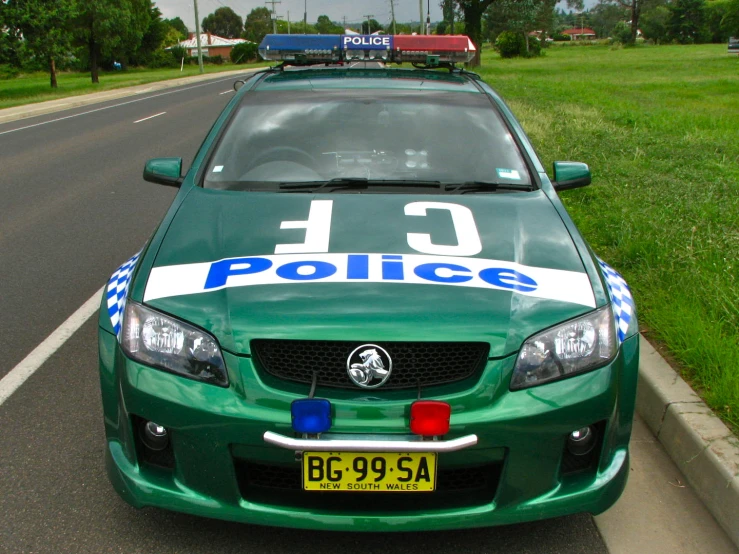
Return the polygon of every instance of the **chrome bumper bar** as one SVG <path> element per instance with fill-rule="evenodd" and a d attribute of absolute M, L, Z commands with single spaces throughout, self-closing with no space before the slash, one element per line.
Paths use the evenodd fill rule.
<path fill-rule="evenodd" d="M 282 448 L 295 451 L 324 452 L 397 452 L 405 453 L 412 452 L 433 452 L 440 453 L 458 451 L 477 444 L 478 440 L 477 436 L 473 434 L 446 441 L 412 440 L 377 440 L 355 439 L 342 440 L 298 439 L 284 436 L 274 432 L 266 431 L 263 436 L 265 442 Z"/>

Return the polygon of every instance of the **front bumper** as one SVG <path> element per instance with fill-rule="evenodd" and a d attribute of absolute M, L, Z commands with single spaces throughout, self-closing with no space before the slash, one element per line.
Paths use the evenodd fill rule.
<path fill-rule="evenodd" d="M 448 442 L 476 434 L 478 444 L 438 455 L 440 472 L 492 475 L 485 490 L 475 494 L 439 495 L 434 501 L 430 493 L 388 493 L 364 498 L 392 495 L 389 502 L 350 502 L 355 493 L 308 493 L 289 487 L 300 466 L 293 451 L 264 442 L 265 432 L 294 438 L 290 420 L 290 401 L 307 396 L 276 388 L 260 379 L 249 358 L 225 355 L 232 385 L 227 389 L 201 384 L 137 364 L 124 357 L 114 336 L 100 331 L 100 368 L 107 441 L 107 468 L 112 485 L 125 500 L 136 507 L 153 506 L 203 516 L 257 524 L 316 529 L 371 531 L 405 531 L 462 528 L 514 523 L 582 512 L 601 513 L 619 498 L 628 477 L 628 444 L 633 414 L 638 362 L 638 336 L 624 342 L 616 359 L 604 368 L 559 382 L 512 393 L 506 389 L 515 357 L 489 361 L 478 383 L 465 390 L 446 389 L 434 398 L 450 402 L 453 413 Z M 416 393 L 412 390 L 404 400 L 399 392 L 388 399 L 341 393 L 330 398 L 334 409 L 332 435 L 374 440 L 408 434 L 408 409 Z M 160 468 L 142 461 L 131 418 L 151 419 L 171 430 L 174 467 Z M 591 467 L 568 473 L 563 455 L 566 437 L 573 429 L 597 423 L 602 435 Z M 271 493 L 250 488 L 250 473 L 255 467 L 275 471 Z"/>

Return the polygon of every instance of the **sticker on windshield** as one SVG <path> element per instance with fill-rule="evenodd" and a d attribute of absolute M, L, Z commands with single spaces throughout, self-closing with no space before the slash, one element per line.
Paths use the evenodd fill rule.
<path fill-rule="evenodd" d="M 214 173 L 219 173 L 223 170 L 224 166 L 222 165 L 217 165 L 216 167 L 215 165 L 212 171 Z"/>
<path fill-rule="evenodd" d="M 496 168 L 497 173 L 499 178 L 515 180 L 521 180 L 520 174 L 517 170 L 501 168 Z"/>

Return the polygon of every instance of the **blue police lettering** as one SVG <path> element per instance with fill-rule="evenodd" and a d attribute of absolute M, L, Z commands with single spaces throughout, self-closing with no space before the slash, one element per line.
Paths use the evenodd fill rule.
<path fill-rule="evenodd" d="M 503 288 L 523 292 L 530 292 L 536 290 L 538 285 L 535 280 L 521 273 L 514 270 L 503 268 L 488 268 L 480 271 L 479 276 L 482 280 L 492 285 Z"/>
<path fill-rule="evenodd" d="M 429 281 L 441 283 L 460 283 L 470 281 L 473 276 L 454 274 L 446 277 L 438 275 L 437 271 L 440 269 L 446 269 L 450 271 L 466 273 L 472 273 L 469 269 L 459 265 L 443 263 L 428 263 L 417 266 L 414 270 L 414 273 L 421 278 Z"/>
<path fill-rule="evenodd" d="M 365 254 L 363 255 L 349 255 L 347 261 L 347 279 L 369 279 L 369 256 Z"/>
<path fill-rule="evenodd" d="M 241 258 L 221 260 L 211 264 L 207 278 L 204 287 L 205 290 L 222 287 L 226 284 L 228 277 L 238 275 L 246 275 L 259 273 L 268 269 L 272 266 L 272 261 L 266 258 L 254 257 L 248 258 Z"/>
<path fill-rule="evenodd" d="M 401 281 L 405 279 L 402 258 L 400 255 L 382 255 L 382 276 L 383 280 L 399 280 Z"/>
<path fill-rule="evenodd" d="M 329 277 L 336 273 L 337 269 L 336 266 L 330 263 L 321 261 L 300 261 L 285 264 L 281 266 L 276 270 L 276 274 L 283 279 L 301 281 L 317 280 Z M 303 268 L 312 268 L 312 272 L 308 273 L 299 271 Z"/>

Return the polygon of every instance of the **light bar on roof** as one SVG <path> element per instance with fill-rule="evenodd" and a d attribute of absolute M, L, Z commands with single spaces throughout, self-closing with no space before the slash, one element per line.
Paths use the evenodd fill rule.
<path fill-rule="evenodd" d="M 259 54 L 266 60 L 299 64 L 322 63 L 334 63 L 346 61 L 366 61 L 375 60 L 398 63 L 409 62 L 429 65 L 468 62 L 475 56 L 476 48 L 467 36 L 387 35 L 266 35 L 259 46 Z"/>
<path fill-rule="evenodd" d="M 271 61 L 280 61 L 304 63 L 329 63 L 341 61 L 341 53 L 340 49 L 341 41 L 341 35 L 286 35 L 274 34 L 265 36 L 258 48 L 259 54 L 263 59 Z"/>

